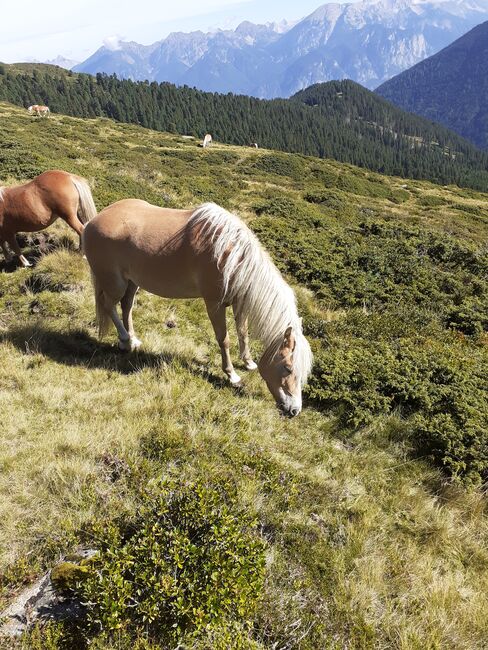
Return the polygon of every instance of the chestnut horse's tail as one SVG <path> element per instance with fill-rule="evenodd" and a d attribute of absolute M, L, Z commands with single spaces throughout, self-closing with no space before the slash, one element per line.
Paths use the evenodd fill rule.
<path fill-rule="evenodd" d="M 92 270 L 91 272 L 91 279 L 95 298 L 96 314 L 96 318 L 99 336 L 101 338 L 107 333 L 111 321 L 110 314 L 107 312 L 104 293 L 100 283 Z"/>
<path fill-rule="evenodd" d="M 78 217 L 82 224 L 85 224 L 97 215 L 97 210 L 88 183 L 85 179 L 71 174 L 71 180 L 79 195 Z"/>

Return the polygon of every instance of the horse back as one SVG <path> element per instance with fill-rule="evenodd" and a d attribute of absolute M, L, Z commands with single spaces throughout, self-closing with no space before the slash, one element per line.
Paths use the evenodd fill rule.
<path fill-rule="evenodd" d="M 93 272 L 99 278 L 108 277 L 115 274 L 138 285 L 154 294 L 170 298 L 189 298 L 202 296 L 201 278 L 208 261 L 212 267 L 211 255 L 200 246 L 198 234 L 193 231 L 189 222 L 193 211 L 161 208 L 136 199 L 121 200 L 106 208 L 87 224 L 83 236 L 84 250 Z"/>

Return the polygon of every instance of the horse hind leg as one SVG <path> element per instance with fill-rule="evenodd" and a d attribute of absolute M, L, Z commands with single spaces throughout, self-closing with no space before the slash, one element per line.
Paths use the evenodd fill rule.
<path fill-rule="evenodd" d="M 79 238 L 79 251 L 82 252 L 82 235 L 85 226 L 81 222 L 78 217 L 76 210 L 73 212 L 69 212 L 65 215 L 62 216 L 65 222 L 78 234 Z"/>
<path fill-rule="evenodd" d="M 103 273 L 103 279 L 92 270 L 92 278 L 94 289 L 96 304 L 96 310 L 100 336 L 105 335 L 110 319 L 116 327 L 119 341 L 119 349 L 126 351 L 131 350 L 131 337 L 117 311 L 117 304 L 122 301 L 128 290 L 128 283 L 122 276 L 117 273 Z"/>
<path fill-rule="evenodd" d="M 142 343 L 135 335 L 132 316 L 133 305 L 136 294 L 139 288 L 136 284 L 129 280 L 127 289 L 121 300 L 122 315 L 122 319 L 124 327 L 130 337 L 129 341 L 119 341 L 119 347 L 124 350 L 134 351 L 140 347 Z"/>
<path fill-rule="evenodd" d="M 3 252 L 5 260 L 8 264 L 13 258 L 13 256 L 8 247 L 5 241 L 1 240 L 1 245 Z"/>
<path fill-rule="evenodd" d="M 10 233 L 6 238 L 7 243 L 9 244 L 10 248 L 15 254 L 19 259 L 23 267 L 27 268 L 33 266 L 26 258 L 22 253 L 21 249 L 17 241 L 15 233 Z"/>

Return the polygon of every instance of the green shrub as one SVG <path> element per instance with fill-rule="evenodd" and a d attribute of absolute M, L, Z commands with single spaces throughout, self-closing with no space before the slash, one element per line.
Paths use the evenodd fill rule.
<path fill-rule="evenodd" d="M 255 523 L 253 519 L 239 510 L 224 487 L 210 488 L 200 482 L 186 483 L 173 479 L 166 479 L 149 486 L 144 492 L 138 518 L 128 530 L 113 524 L 100 532 L 101 549 L 90 575 L 79 585 L 80 595 L 87 604 L 89 628 L 94 632 L 101 631 L 109 637 L 115 633 L 138 634 L 173 642 L 188 634 L 197 636 L 212 629 L 223 629 L 237 625 L 244 629 L 252 616 L 260 595 L 264 572 L 264 544 L 253 530 Z"/>
<path fill-rule="evenodd" d="M 276 153 L 257 156 L 256 160 L 248 167 L 251 169 L 265 172 L 271 174 L 288 177 L 294 180 L 301 180 L 304 174 L 304 164 L 299 156 Z"/>
<path fill-rule="evenodd" d="M 257 215 L 266 215 L 272 217 L 283 217 L 288 219 L 292 219 L 297 216 L 306 217 L 306 209 L 295 200 L 287 196 L 279 195 L 258 202 L 253 207 Z"/>
<path fill-rule="evenodd" d="M 488 296 L 485 295 L 483 301 L 476 297 L 471 297 L 466 299 L 459 305 L 453 306 L 446 316 L 446 321 L 449 326 L 468 335 L 473 335 L 480 334 L 484 331 L 488 331 Z"/>
<path fill-rule="evenodd" d="M 443 206 L 447 204 L 447 202 L 444 198 L 432 195 L 427 194 L 422 196 L 417 200 L 418 204 L 424 207 L 436 207 Z"/>
<path fill-rule="evenodd" d="M 376 415 L 402 414 L 411 424 L 412 442 L 418 453 L 429 456 L 452 476 L 477 485 L 488 477 L 488 408 L 486 380 L 483 369 L 488 361 L 484 348 L 470 347 L 464 351 L 455 347 L 450 339 L 435 342 L 418 336 L 387 341 L 383 340 L 388 331 L 385 327 L 382 340 L 359 336 L 336 339 L 333 334 L 329 340 L 330 345 L 317 354 L 313 373 L 306 390 L 310 399 L 323 408 L 334 409 L 343 424 L 350 427 L 362 426 L 371 422 Z"/>

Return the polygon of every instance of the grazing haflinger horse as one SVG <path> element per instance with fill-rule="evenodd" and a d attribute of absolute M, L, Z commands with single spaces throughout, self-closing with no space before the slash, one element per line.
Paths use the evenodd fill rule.
<path fill-rule="evenodd" d="M 241 381 L 234 369 L 229 352 L 229 340 L 226 323 L 226 308 L 232 304 L 237 330 L 241 357 L 247 370 L 258 368 L 282 412 L 292 416 L 297 415 L 302 409 L 301 389 L 311 369 L 312 357 L 310 347 L 303 334 L 294 294 L 254 235 L 240 219 L 215 204 L 207 203 L 193 210 L 161 209 L 142 200 L 128 199 L 110 205 L 87 224 L 83 234 L 83 248 L 91 268 L 100 336 L 105 333 L 111 319 L 117 329 L 120 349 L 132 352 L 142 344 L 135 336 L 132 318 L 133 301 L 139 287 L 165 298 L 203 298 L 221 351 L 223 371 L 233 385 Z M 248 335 L 248 321 L 252 333 L 263 342 L 264 352 L 257 367 L 251 356 Z M 121 302 L 122 320 L 118 315 L 116 305 Z"/>
<path fill-rule="evenodd" d="M 211 144 L 212 144 L 212 137 L 210 134 L 206 134 L 204 137 L 202 144 L 202 147 L 205 148 Z"/>
<path fill-rule="evenodd" d="M 48 117 L 50 113 L 50 110 L 48 106 L 42 105 L 33 105 L 28 108 L 28 110 L 29 114 L 33 114 L 38 116 L 39 117 L 43 116 Z"/>
<path fill-rule="evenodd" d="M 52 224 L 57 218 L 61 218 L 79 234 L 80 238 L 85 225 L 97 212 L 89 186 L 86 180 L 78 176 L 62 171 L 53 170 L 45 172 L 24 185 L 9 187 L 0 187 L 0 243 L 7 261 L 12 257 L 7 245 L 19 258 L 22 265 L 26 267 L 31 265 L 22 253 L 16 238 L 16 232 L 34 232 L 42 230 Z"/>

